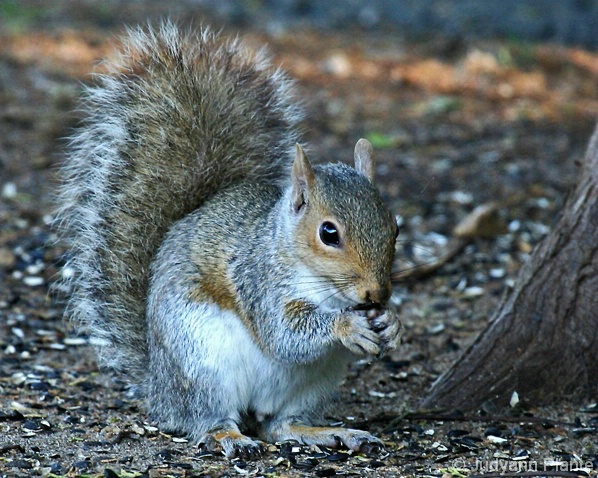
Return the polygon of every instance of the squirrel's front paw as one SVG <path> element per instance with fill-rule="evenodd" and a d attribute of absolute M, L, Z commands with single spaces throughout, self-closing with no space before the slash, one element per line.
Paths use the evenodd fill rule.
<path fill-rule="evenodd" d="M 381 340 L 381 348 L 383 353 L 397 348 L 400 342 L 402 325 L 396 313 L 392 309 L 387 309 L 383 314 L 370 320 L 373 329 L 379 336 Z"/>
<path fill-rule="evenodd" d="M 337 324 L 336 329 L 336 333 L 341 343 L 353 353 L 359 355 L 378 355 L 381 351 L 382 336 L 373 330 L 373 326 L 366 317 L 356 314 L 347 313 L 342 315 Z"/>

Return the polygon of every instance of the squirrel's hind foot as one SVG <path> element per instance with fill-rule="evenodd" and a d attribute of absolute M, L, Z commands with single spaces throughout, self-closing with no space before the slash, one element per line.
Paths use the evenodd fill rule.
<path fill-rule="evenodd" d="M 267 434 L 269 441 L 278 442 L 293 440 L 305 445 L 319 445 L 334 448 L 347 448 L 356 452 L 371 454 L 376 454 L 384 451 L 384 445 L 381 440 L 367 432 L 360 430 L 335 427 L 318 427 L 286 422 L 280 422 L 270 426 Z"/>
<path fill-rule="evenodd" d="M 220 428 L 207 433 L 201 441 L 206 449 L 212 451 L 221 450 L 224 455 L 230 459 L 235 458 L 239 458 L 247 460 L 254 460 L 259 458 L 265 453 L 265 448 L 263 443 L 253 439 L 244 435 L 235 427 L 229 428 Z"/>

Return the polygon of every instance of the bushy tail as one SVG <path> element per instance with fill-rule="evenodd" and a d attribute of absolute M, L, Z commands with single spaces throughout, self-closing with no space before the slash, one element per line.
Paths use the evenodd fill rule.
<path fill-rule="evenodd" d="M 70 295 L 66 312 L 99 344 L 101 363 L 139 376 L 146 367 L 146 332 L 145 311 L 151 261 L 170 225 L 195 209 L 217 190 L 244 177 L 269 178 L 276 183 L 288 177 L 300 113 L 291 100 L 290 83 L 280 71 L 273 69 L 263 53 L 251 53 L 238 41 L 224 41 L 208 30 L 194 33 L 181 31 L 176 25 L 167 22 L 156 28 L 130 30 L 123 42 L 125 49 L 118 58 L 107 64 L 109 73 L 97 76 L 96 86 L 88 88 L 84 106 L 87 116 L 82 126 L 72 139 L 68 160 L 62 171 L 64 182 L 59 195 L 61 206 L 57 218 L 70 243 L 71 257 L 68 264 Z"/>

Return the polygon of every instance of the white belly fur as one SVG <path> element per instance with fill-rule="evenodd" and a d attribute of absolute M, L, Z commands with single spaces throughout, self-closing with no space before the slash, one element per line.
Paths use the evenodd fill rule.
<path fill-rule="evenodd" d="M 271 415 L 282 416 L 298 415 L 311 409 L 324 397 L 328 395 L 343 377 L 351 355 L 346 351 L 339 349 L 311 364 L 287 364 L 278 362 L 265 355 L 255 342 L 254 338 L 236 314 L 230 311 L 223 311 L 215 304 L 199 304 L 179 319 L 191 330 L 188 337 L 192 337 L 195 342 L 184 356 L 187 370 L 201 374 L 203 370 L 216 377 L 218 382 L 213 387 L 220 387 L 224 395 L 231 415 L 236 415 L 245 411 L 253 411 L 258 418 Z"/>

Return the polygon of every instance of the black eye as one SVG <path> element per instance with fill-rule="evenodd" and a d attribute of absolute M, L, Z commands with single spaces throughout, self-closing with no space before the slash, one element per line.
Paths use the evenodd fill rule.
<path fill-rule="evenodd" d="M 400 230 L 397 226 L 395 234 L 395 239 L 397 239 L 399 235 Z"/>
<path fill-rule="evenodd" d="M 340 235 L 338 231 L 337 226 L 331 222 L 327 221 L 322 223 L 320 227 L 319 234 L 320 238 L 324 244 L 335 247 L 340 244 Z"/>

